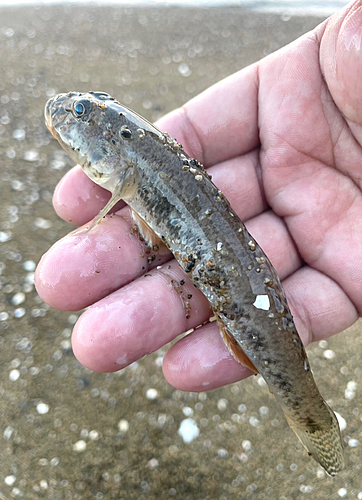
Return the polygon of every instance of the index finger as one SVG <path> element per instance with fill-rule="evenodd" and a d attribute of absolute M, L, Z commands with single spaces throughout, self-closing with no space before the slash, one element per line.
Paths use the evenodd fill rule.
<path fill-rule="evenodd" d="M 187 103 L 182 107 L 170 113 L 157 122 L 157 126 L 177 138 L 189 155 L 196 158 L 207 167 L 247 153 L 257 147 L 259 143 L 258 122 L 258 64 L 256 63 L 236 73 L 217 83 Z"/>

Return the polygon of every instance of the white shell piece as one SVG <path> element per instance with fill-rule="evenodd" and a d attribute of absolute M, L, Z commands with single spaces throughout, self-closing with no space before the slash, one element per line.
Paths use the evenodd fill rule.
<path fill-rule="evenodd" d="M 270 303 L 269 296 L 267 295 L 257 295 L 255 302 L 253 303 L 254 307 L 255 307 L 258 309 L 266 310 L 266 311 L 270 309 Z"/>

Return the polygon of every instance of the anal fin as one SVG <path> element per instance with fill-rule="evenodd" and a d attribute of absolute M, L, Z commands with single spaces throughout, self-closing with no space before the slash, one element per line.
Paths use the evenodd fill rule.
<path fill-rule="evenodd" d="M 255 373 L 258 374 L 259 372 L 252 362 L 224 324 L 220 319 L 216 313 L 215 313 L 217 321 L 218 326 L 220 330 L 222 337 L 230 353 L 231 353 L 235 360 Z"/>

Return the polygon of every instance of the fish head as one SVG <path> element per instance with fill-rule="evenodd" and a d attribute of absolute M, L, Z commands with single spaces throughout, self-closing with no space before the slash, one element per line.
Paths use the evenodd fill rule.
<path fill-rule="evenodd" d="M 103 92 L 90 92 L 86 93 L 70 92 L 57 95 L 47 101 L 45 108 L 45 123 L 52 134 L 74 161 L 80 165 L 89 178 L 98 184 L 113 192 L 115 186 L 120 184 L 127 171 L 132 167 L 135 155 L 129 140 L 133 136 L 128 127 L 126 114 L 122 112 L 123 107 L 110 96 Z"/>

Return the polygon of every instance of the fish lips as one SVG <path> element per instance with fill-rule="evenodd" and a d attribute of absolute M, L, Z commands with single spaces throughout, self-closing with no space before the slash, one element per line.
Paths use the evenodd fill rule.
<path fill-rule="evenodd" d="M 52 116 L 52 107 L 54 102 L 54 98 L 50 98 L 47 102 L 45 106 L 44 114 L 45 118 L 45 122 L 48 129 L 52 134 L 56 139 L 55 132 L 55 131 L 53 127 Z"/>

